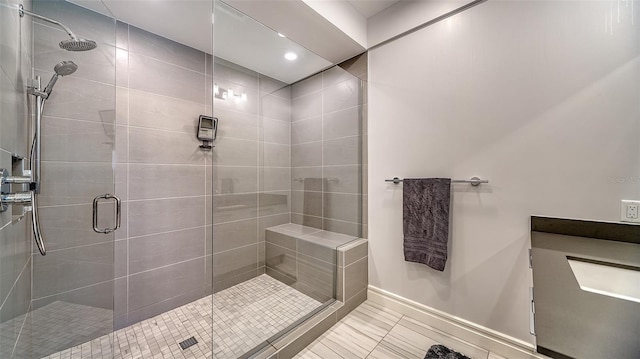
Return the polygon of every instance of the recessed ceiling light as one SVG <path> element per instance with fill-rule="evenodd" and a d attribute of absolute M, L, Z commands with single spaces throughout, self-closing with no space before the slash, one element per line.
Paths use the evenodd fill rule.
<path fill-rule="evenodd" d="M 277 32 L 278 36 L 283 37 L 281 38 L 285 38 L 287 37 L 283 34 L 278 32 L 278 34 Z"/>
<path fill-rule="evenodd" d="M 287 60 L 291 61 L 296 60 L 298 56 L 295 53 L 291 52 L 287 52 L 284 56 Z"/>

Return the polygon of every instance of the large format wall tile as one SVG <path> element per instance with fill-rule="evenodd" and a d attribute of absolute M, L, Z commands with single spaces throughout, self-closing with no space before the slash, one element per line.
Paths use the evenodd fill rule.
<path fill-rule="evenodd" d="M 213 283 L 219 282 L 252 270 L 255 271 L 257 268 L 257 244 L 254 244 L 242 247 L 215 254 L 213 256 Z"/>
<path fill-rule="evenodd" d="M 323 91 L 323 112 L 328 113 L 357 106 L 360 101 L 360 83 L 357 78 L 351 77 L 353 78 L 341 82 L 326 88 Z"/>
<path fill-rule="evenodd" d="M 291 145 L 299 144 L 303 143 L 321 141 L 322 139 L 322 117 L 320 116 L 310 118 L 296 121 L 291 124 Z"/>
<path fill-rule="evenodd" d="M 200 73 L 153 59 L 153 58 L 130 52 L 129 57 L 129 86 L 134 89 L 150 92 L 200 103 L 205 103 L 205 77 L 204 73 Z"/>
<path fill-rule="evenodd" d="M 129 220 L 129 236 L 132 237 L 183 229 L 205 226 L 205 197 L 200 197 L 178 198 L 172 199 L 159 199 L 128 202 Z"/>
<path fill-rule="evenodd" d="M 258 90 L 259 88 L 259 74 L 253 71 L 216 57 L 213 62 L 214 67 L 213 74 L 216 80 L 226 83 L 230 83 L 244 87 L 244 88 Z M 207 74 L 211 74 L 209 71 Z"/>
<path fill-rule="evenodd" d="M 258 209 L 258 193 L 252 193 L 248 194 L 222 195 L 213 196 L 213 206 L 206 205 L 209 212 L 212 208 L 213 212 L 212 219 L 214 223 L 221 223 L 252 218 L 257 217 Z M 211 216 L 207 216 L 207 220 L 211 219 Z"/>
<path fill-rule="evenodd" d="M 129 26 L 129 51 L 150 57 L 198 72 L 205 73 L 205 53 L 192 48 L 156 35 L 133 26 Z"/>
<path fill-rule="evenodd" d="M 28 242 L 30 229 L 28 221 L 22 221 L 6 225 L 0 232 L 0 304 L 2 304 L 9 294 L 17 279 L 24 270 L 26 265 L 29 261 L 30 255 L 30 242 Z"/>
<path fill-rule="evenodd" d="M 276 120 L 264 117 L 261 118 L 260 136 L 260 140 L 266 142 L 282 144 L 286 144 L 287 145 L 291 143 L 290 128 L 291 124 L 290 121 Z"/>
<path fill-rule="evenodd" d="M 286 190 L 287 191 L 278 191 L 266 192 L 266 191 L 258 193 L 258 201 L 259 209 L 258 215 L 259 217 L 270 216 L 278 214 L 290 213 L 290 199 L 291 195 L 290 191 Z"/>
<path fill-rule="evenodd" d="M 111 162 L 114 148 L 116 144 L 116 127 L 112 121 L 105 123 L 71 120 L 67 119 L 44 116 L 42 120 L 42 160 L 47 161 L 88 162 Z"/>
<path fill-rule="evenodd" d="M 213 189 L 214 194 L 226 194 L 249 193 L 255 193 L 258 189 L 258 174 L 255 166 L 213 166 L 208 168 L 210 168 L 213 177 L 207 185 L 209 190 Z"/>
<path fill-rule="evenodd" d="M 77 120 L 91 121 L 101 123 L 113 123 L 115 118 L 114 114 L 115 108 L 115 90 L 112 84 L 105 84 L 70 76 L 61 79 L 57 82 L 53 91 L 47 101 L 44 110 L 46 115 L 52 117 L 58 117 Z M 53 73 L 53 66 L 50 70 L 46 71 L 35 70 L 35 75 L 42 77 L 44 86 Z"/>
<path fill-rule="evenodd" d="M 291 150 L 289 144 L 261 143 L 260 150 L 261 150 L 259 162 L 260 166 L 277 167 L 289 167 L 291 162 L 290 152 Z"/>
<path fill-rule="evenodd" d="M 92 204 L 88 204 L 42 207 L 39 212 L 41 229 L 49 250 L 53 250 L 105 242 L 111 240 L 111 237 L 94 232 L 91 227 L 92 219 Z M 105 210 L 104 214 L 112 213 L 111 211 Z"/>
<path fill-rule="evenodd" d="M 322 73 L 322 87 L 325 88 L 331 87 L 331 86 L 341 82 L 354 79 L 354 76 L 342 68 L 341 65 L 337 65 L 328 69 Z"/>
<path fill-rule="evenodd" d="M 239 140 L 228 138 L 216 141 L 216 147 L 212 160 L 214 165 L 225 165 L 248 166 L 256 166 L 258 162 L 257 156 L 258 150 L 258 145 L 256 141 Z"/>
<path fill-rule="evenodd" d="M 291 129 L 292 199 L 292 222 L 325 229 L 351 235 L 361 235 L 361 227 L 356 223 L 361 220 L 362 200 L 358 195 L 363 191 L 362 183 L 363 139 L 362 87 L 360 80 L 339 67 L 334 67 L 292 86 L 292 125 Z"/>
<path fill-rule="evenodd" d="M 217 136 L 222 140 L 228 138 L 249 140 L 256 141 L 258 137 L 258 114 L 241 112 L 219 108 L 216 108 L 214 116 L 219 119 L 219 124 Z"/>
<path fill-rule="evenodd" d="M 203 103 L 165 96 L 149 92 L 134 90 L 129 90 L 129 105 L 128 109 L 129 123 L 131 126 L 187 132 L 193 137 L 197 128 L 199 116 L 204 114 L 205 108 Z"/>
<path fill-rule="evenodd" d="M 325 166 L 338 165 L 354 165 L 359 164 L 361 160 L 360 153 L 360 148 L 361 138 L 357 135 L 352 137 L 348 137 L 324 141 L 323 148 L 323 163 Z"/>
<path fill-rule="evenodd" d="M 290 190 L 291 186 L 291 168 L 287 166 L 283 167 L 263 167 L 259 169 L 260 187 L 260 191 L 281 191 Z"/>
<path fill-rule="evenodd" d="M 258 228 L 258 220 L 254 218 L 250 219 L 213 225 L 213 245 L 208 239 L 207 248 L 207 254 L 222 252 L 241 247 L 257 243 L 257 239 L 256 235 Z"/>
<path fill-rule="evenodd" d="M 322 192 L 308 191 L 292 191 L 292 200 L 291 209 L 292 213 L 303 214 L 313 216 L 322 217 L 323 213 L 323 196 Z"/>
<path fill-rule="evenodd" d="M 114 192 L 113 169 L 111 162 L 79 163 L 42 161 L 41 194 L 38 198 L 40 206 L 45 206 L 75 204 L 91 203 L 96 196 Z"/>
<path fill-rule="evenodd" d="M 261 115 L 266 118 L 274 119 L 283 121 L 290 122 L 291 118 L 291 107 L 290 100 L 276 95 L 269 94 L 261 96 L 262 103 L 261 110 Z"/>
<path fill-rule="evenodd" d="M 312 143 L 308 143 L 296 145 L 291 145 L 291 166 L 294 167 L 322 166 L 322 142 L 312 142 Z"/>
<path fill-rule="evenodd" d="M 205 155 L 199 147 L 200 143 L 193 134 L 182 132 L 178 132 L 147 129 L 132 127 L 129 130 L 129 161 L 133 163 L 181 164 L 204 164 Z"/>
<path fill-rule="evenodd" d="M 360 203 L 361 199 L 361 194 L 328 193 L 324 193 L 323 212 L 323 217 L 356 223 L 360 221 L 360 211 L 361 207 Z"/>
<path fill-rule="evenodd" d="M 161 165 L 131 164 L 129 167 L 129 200 L 178 197 L 201 196 L 205 194 L 205 166 L 201 165 Z"/>
<path fill-rule="evenodd" d="M 322 89 L 322 76 L 315 75 L 307 78 L 296 83 L 291 86 L 291 98 L 294 99 L 298 97 L 306 95 L 312 92 L 318 91 Z"/>
<path fill-rule="evenodd" d="M 24 102 L 20 93 L 17 92 L 10 80 L 6 76 L 4 71 L 0 71 L 0 106 L 3 114 L 0 123 L 0 148 L 4 149 L 8 152 L 13 152 L 17 145 L 17 135 L 18 121 L 16 120 L 9 121 L 9 119 L 22 119 L 26 121 L 26 112 L 21 109 L 24 108 Z M 21 111 L 23 112 L 23 116 L 20 116 Z"/>
<path fill-rule="evenodd" d="M 331 139 L 358 135 L 362 133 L 361 118 L 361 108 L 358 106 L 329 113 L 324 116 L 323 123 L 323 139 L 327 140 Z"/>
<path fill-rule="evenodd" d="M 205 252 L 205 244 L 203 240 L 204 236 L 205 227 L 195 228 L 145 236 L 132 238 L 129 239 L 129 273 L 132 274 L 196 258 L 203 257 Z"/>
<path fill-rule="evenodd" d="M 46 256 L 34 256 L 34 280 L 33 284 L 34 292 L 34 299 L 60 293 L 113 279 L 114 261 L 114 242 L 107 242 L 92 245 L 49 251 Z"/>
<path fill-rule="evenodd" d="M 292 113 L 291 115 L 292 121 L 297 121 L 321 115 L 323 110 L 323 100 L 321 96 L 318 96 L 319 93 L 312 93 L 303 96 L 294 98 L 292 101 Z"/>
<path fill-rule="evenodd" d="M 204 257 L 196 259 L 133 275 L 129 276 L 129 311 L 142 308 L 149 305 L 159 302 L 158 298 L 164 298 L 169 299 L 198 289 L 203 287 L 204 279 Z"/>
<path fill-rule="evenodd" d="M 361 170 L 361 166 L 357 165 L 348 165 L 344 166 L 327 166 L 323 167 L 323 171 L 325 179 L 323 190 L 326 192 L 352 193 L 357 194 L 362 192 L 362 182 L 363 176 Z"/>

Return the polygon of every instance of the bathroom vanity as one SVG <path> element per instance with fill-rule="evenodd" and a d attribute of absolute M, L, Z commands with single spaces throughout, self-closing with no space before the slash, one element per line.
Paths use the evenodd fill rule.
<path fill-rule="evenodd" d="M 541 217 L 531 217 L 532 262 L 534 287 L 533 292 L 535 315 L 535 332 L 538 352 L 556 358 L 614 358 L 619 359 L 640 357 L 640 342 L 637 337 L 640 332 L 640 225 L 609 222 L 599 222 Z"/>

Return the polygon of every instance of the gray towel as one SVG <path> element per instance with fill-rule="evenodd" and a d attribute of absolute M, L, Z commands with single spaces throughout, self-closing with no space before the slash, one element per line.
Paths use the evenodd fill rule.
<path fill-rule="evenodd" d="M 439 178 L 430 179 L 403 179 L 403 220 L 404 242 L 404 255 L 406 261 L 421 263 L 440 271 L 444 270 L 447 257 L 447 250 L 449 219 L 450 187 L 451 179 Z"/>

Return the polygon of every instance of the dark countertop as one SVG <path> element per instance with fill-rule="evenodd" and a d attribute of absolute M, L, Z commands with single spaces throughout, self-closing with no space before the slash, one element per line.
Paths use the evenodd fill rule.
<path fill-rule="evenodd" d="M 583 220 L 555 218 L 535 216 L 531 216 L 531 231 L 592 238 L 633 243 L 640 244 L 640 225 L 636 224 L 619 222 L 602 222 Z"/>

